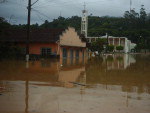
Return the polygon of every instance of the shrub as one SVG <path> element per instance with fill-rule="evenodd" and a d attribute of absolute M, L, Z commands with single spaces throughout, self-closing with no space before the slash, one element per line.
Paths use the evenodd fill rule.
<path fill-rule="evenodd" d="M 122 46 L 116 46 L 116 50 L 120 51 L 124 49 L 124 47 Z"/>
<path fill-rule="evenodd" d="M 113 52 L 114 48 L 114 45 L 108 45 L 107 47 L 107 51 L 112 52 Z"/>

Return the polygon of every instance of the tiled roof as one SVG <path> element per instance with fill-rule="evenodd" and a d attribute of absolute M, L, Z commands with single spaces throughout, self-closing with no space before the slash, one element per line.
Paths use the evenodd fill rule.
<path fill-rule="evenodd" d="M 59 37 L 65 29 L 34 29 L 36 30 L 31 30 L 30 33 L 30 42 L 55 42 L 60 39 L 59 38 Z M 2 30 L 0 37 L 0 41 L 7 42 L 26 42 L 27 38 L 27 34 L 26 30 L 20 29 L 10 30 L 10 29 L 8 30 Z"/>

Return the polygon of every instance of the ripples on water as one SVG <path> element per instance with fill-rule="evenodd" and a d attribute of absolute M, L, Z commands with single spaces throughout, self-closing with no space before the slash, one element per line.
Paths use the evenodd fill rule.
<path fill-rule="evenodd" d="M 150 55 L 136 55 L 119 54 L 115 55 L 111 55 L 100 57 L 88 59 L 65 59 L 61 60 L 51 59 L 43 59 L 39 61 L 31 61 L 27 63 L 23 61 L 14 61 L 7 60 L 0 62 L 0 113 L 62 113 L 66 112 L 67 113 L 101 113 L 99 112 L 106 113 L 149 113 L 150 111 Z"/>

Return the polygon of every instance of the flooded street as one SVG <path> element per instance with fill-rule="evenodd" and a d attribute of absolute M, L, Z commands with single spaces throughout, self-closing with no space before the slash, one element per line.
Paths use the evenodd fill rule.
<path fill-rule="evenodd" d="M 25 61 L 9 60 L 0 61 L 0 113 L 150 113 L 150 55 L 138 55 L 118 54 L 113 55 L 109 55 L 101 57 L 93 58 L 87 60 L 85 59 L 66 59 L 62 60 L 50 59 L 42 59 L 38 61 L 31 61 L 27 64 Z"/>

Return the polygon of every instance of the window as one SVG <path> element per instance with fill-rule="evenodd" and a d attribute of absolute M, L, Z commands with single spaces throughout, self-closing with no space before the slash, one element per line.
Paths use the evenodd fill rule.
<path fill-rule="evenodd" d="M 73 58 L 74 57 L 73 53 L 74 53 L 72 48 L 71 50 L 70 48 L 70 58 Z"/>
<path fill-rule="evenodd" d="M 83 34 L 85 34 L 85 31 L 82 31 Z"/>
<path fill-rule="evenodd" d="M 82 31 L 84 29 L 82 24 Z"/>
<path fill-rule="evenodd" d="M 51 48 L 41 48 L 41 55 L 44 56 L 51 55 Z"/>
<path fill-rule="evenodd" d="M 62 49 L 63 53 L 61 54 L 63 54 L 63 58 L 67 58 L 67 49 L 65 48 Z"/>
<path fill-rule="evenodd" d="M 82 50 L 82 56 L 84 59 L 84 50 Z"/>
<path fill-rule="evenodd" d="M 123 47 L 124 43 L 124 40 L 120 40 L 121 42 L 120 43 Z"/>
<path fill-rule="evenodd" d="M 76 58 L 79 58 L 79 50 L 76 50 Z"/>
<path fill-rule="evenodd" d="M 84 23 L 83 28 L 85 31 L 85 25 Z"/>

